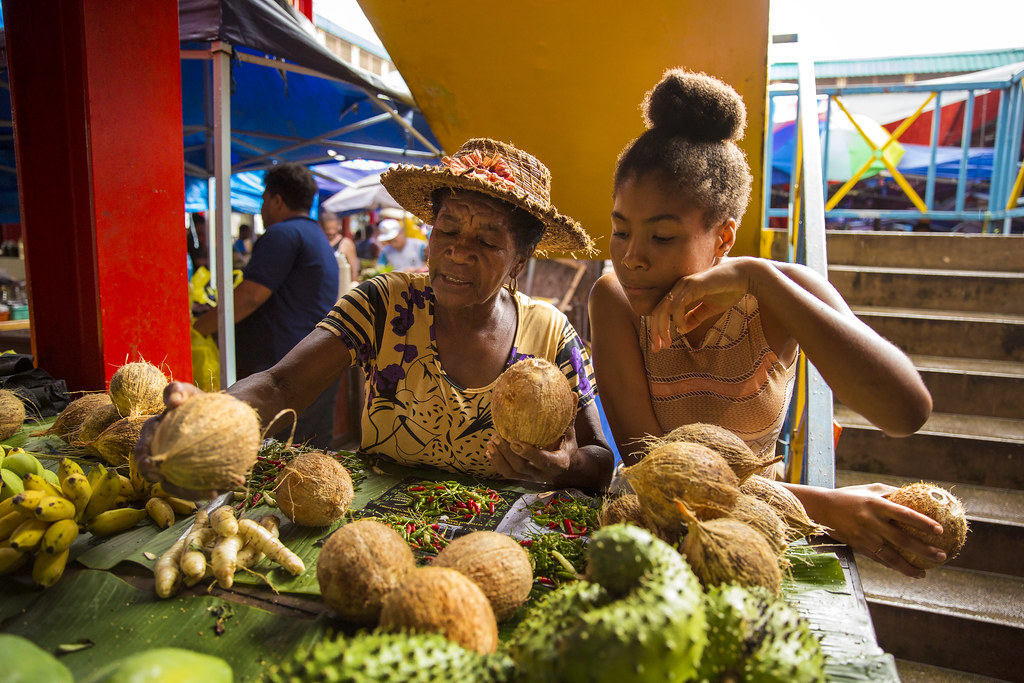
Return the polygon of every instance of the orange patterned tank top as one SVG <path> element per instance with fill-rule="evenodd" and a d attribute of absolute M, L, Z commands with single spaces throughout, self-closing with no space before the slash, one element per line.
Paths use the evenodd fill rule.
<path fill-rule="evenodd" d="M 700 346 L 692 347 L 683 335 L 673 334 L 671 347 L 656 353 L 650 350 L 650 336 L 646 318 L 641 319 L 640 338 L 654 412 L 664 433 L 680 425 L 702 422 L 715 424 L 730 430 L 746 442 L 759 455 L 774 454 L 776 440 L 781 430 L 793 388 L 796 362 L 785 368 L 768 344 L 763 333 L 756 297 L 747 294 L 723 315 L 708 332 Z"/>

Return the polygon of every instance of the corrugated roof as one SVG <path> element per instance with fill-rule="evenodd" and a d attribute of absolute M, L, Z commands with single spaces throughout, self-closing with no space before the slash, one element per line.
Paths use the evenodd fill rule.
<path fill-rule="evenodd" d="M 916 74 L 973 72 L 1024 61 L 1024 47 L 1019 48 L 959 53 L 947 53 L 927 55 L 873 58 L 869 59 L 815 61 L 815 78 L 826 79 Z M 797 68 L 795 63 L 779 62 L 770 65 L 770 81 L 791 81 L 797 79 Z"/>

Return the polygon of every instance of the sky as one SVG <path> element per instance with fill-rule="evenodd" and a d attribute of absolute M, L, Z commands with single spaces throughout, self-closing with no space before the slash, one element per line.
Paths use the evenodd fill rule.
<path fill-rule="evenodd" d="M 770 0 L 769 35 L 799 33 L 801 50 L 816 60 L 871 58 L 1013 48 L 1024 48 L 1024 0 L 855 0 Z M 381 44 L 363 15 L 356 0 L 314 0 L 314 12 L 367 39 Z M 792 60 L 784 46 L 776 57 L 784 61 Z"/>

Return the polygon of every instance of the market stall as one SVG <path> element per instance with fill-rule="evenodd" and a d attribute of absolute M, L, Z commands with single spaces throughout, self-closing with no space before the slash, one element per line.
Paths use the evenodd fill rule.
<path fill-rule="evenodd" d="M 31 565 L 7 575 L 0 586 L 0 633 L 23 636 L 56 656 L 79 679 L 126 655 L 162 647 L 175 647 L 216 656 L 231 664 L 235 680 L 258 680 L 302 652 L 338 633 L 351 637 L 373 625 L 354 625 L 343 620 L 322 600 L 316 565 L 325 539 L 337 528 L 366 517 L 382 520 L 400 533 L 413 550 L 418 564 L 426 566 L 447 543 L 472 531 L 497 530 L 531 549 L 534 583 L 528 600 L 498 631 L 504 647 L 516 638 L 517 628 L 535 604 L 561 587 L 582 581 L 603 496 L 573 490 L 547 491 L 426 469 L 408 468 L 346 452 L 331 454 L 348 470 L 356 490 L 348 512 L 338 523 L 316 527 L 294 525 L 274 504 L 274 482 L 284 466 L 307 448 L 264 442 L 246 486 L 205 506 L 210 511 L 228 499 L 241 519 L 259 520 L 272 513 L 280 520 L 280 539 L 302 562 L 305 570 L 294 576 L 267 558 L 235 576 L 233 587 L 224 590 L 211 577 L 161 600 L 154 590 L 153 565 L 192 528 L 196 514 L 180 515 L 163 531 L 144 515 L 131 529 L 101 537 L 83 531 L 70 548 L 66 571 L 49 589 L 34 587 Z M 783 582 L 782 599 L 797 610 L 821 644 L 827 680 L 898 680 L 892 658 L 877 647 L 851 552 L 842 545 L 822 545 L 822 536 L 792 543 L 785 554 L 790 565 Z M 53 419 L 26 425 L 2 445 L 22 448 L 48 471 L 57 472 L 63 459 L 75 460 L 86 474 L 100 465 L 97 458 L 51 434 L 41 436 Z"/>

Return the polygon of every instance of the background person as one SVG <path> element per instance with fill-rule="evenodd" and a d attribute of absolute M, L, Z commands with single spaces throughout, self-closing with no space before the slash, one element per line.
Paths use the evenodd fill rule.
<path fill-rule="evenodd" d="M 395 270 L 414 272 L 424 270 L 426 266 L 426 258 L 427 242 L 423 240 L 409 237 L 402 222 L 392 218 L 385 218 L 379 221 L 377 239 L 381 246 L 381 252 L 377 263 L 382 266 L 389 265 Z"/>
<path fill-rule="evenodd" d="M 254 244 L 251 258 L 243 273 L 243 279 L 234 290 L 234 308 L 237 377 L 244 378 L 265 371 L 274 366 L 320 322 L 337 300 L 339 276 L 338 263 L 323 231 L 308 215 L 318 189 L 310 171 L 300 164 L 284 163 L 273 167 L 266 173 L 261 215 L 267 230 Z M 295 440 L 323 448 L 330 447 L 333 434 L 333 409 L 337 388 L 336 379 L 332 387 L 326 386 L 307 402 L 296 426 Z M 206 336 L 217 331 L 217 311 L 211 310 L 196 319 L 193 327 Z"/>
<path fill-rule="evenodd" d="M 801 347 L 840 399 L 890 436 L 908 436 L 923 424 L 931 412 L 931 397 L 909 358 L 855 317 L 838 292 L 825 279 L 803 266 L 750 257 L 727 257 L 750 195 L 751 177 L 744 154 L 735 143 L 745 126 L 745 106 L 733 88 L 709 76 L 672 70 L 648 95 L 643 106 L 649 129 L 622 151 L 615 170 L 610 251 L 614 271 L 595 283 L 589 303 L 595 365 L 602 388 L 602 403 L 624 462 L 630 465 L 642 457 L 642 437 L 663 434 L 680 425 L 701 422 L 717 424 L 737 434 L 757 453 L 773 455 L 791 395 L 797 354 Z M 868 556 L 909 576 L 924 576 L 897 553 L 896 547 L 943 562 L 943 552 L 905 533 L 890 522 L 901 521 L 924 531 L 942 533 L 934 520 L 882 497 L 894 488 L 881 484 L 830 489 L 787 484 L 813 519 L 833 530 L 830 535 Z"/>
<path fill-rule="evenodd" d="M 359 259 L 356 252 L 356 245 L 353 239 L 342 230 L 341 222 L 336 213 L 321 206 L 318 218 L 318 222 L 335 254 L 338 261 L 340 273 L 339 284 L 339 297 L 346 293 L 359 279 Z"/>

